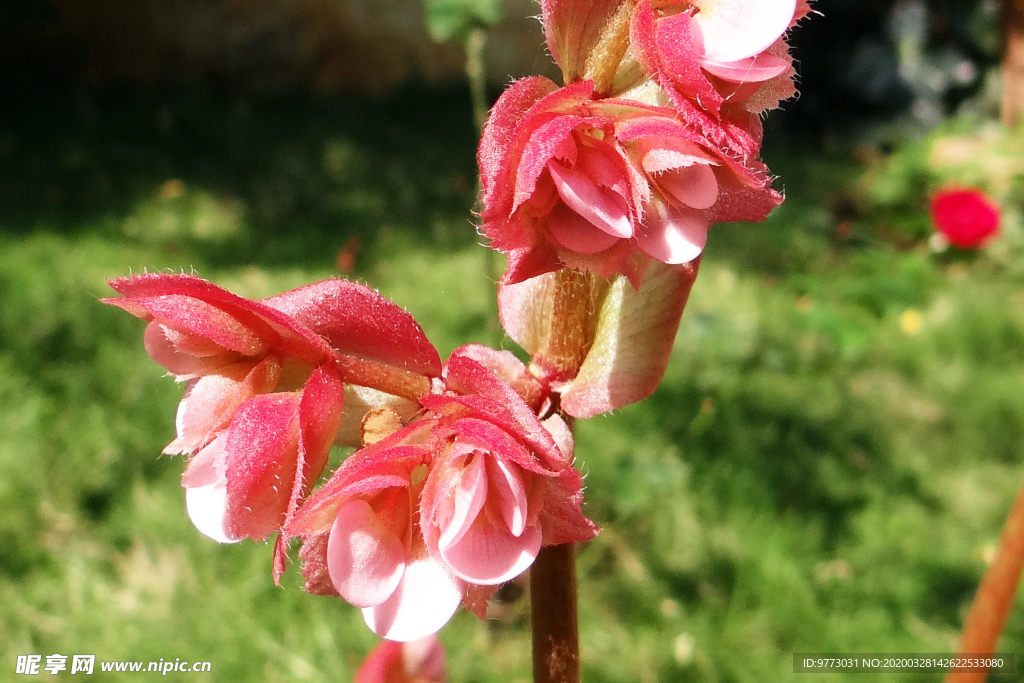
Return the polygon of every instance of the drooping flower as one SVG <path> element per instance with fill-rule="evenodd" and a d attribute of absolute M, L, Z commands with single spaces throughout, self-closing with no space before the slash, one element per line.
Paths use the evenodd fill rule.
<path fill-rule="evenodd" d="M 390 640 L 405 641 L 424 637 L 444 626 L 462 602 L 482 617 L 488 595 L 500 584 L 527 570 L 542 545 L 587 540 L 596 533 L 596 527 L 581 514 L 582 481 L 571 465 L 571 453 L 564 453 L 530 407 L 510 385 L 473 358 L 489 356 L 489 365 L 507 366 L 509 376 L 525 377 L 525 368 L 510 356 L 473 347 L 457 350 L 445 365 L 442 388 L 420 400 L 427 412 L 411 424 L 352 455 L 286 526 L 286 535 L 303 537 L 303 568 L 309 592 L 337 594 L 362 609 L 365 621 L 374 632 Z"/>
<path fill-rule="evenodd" d="M 484 132 L 479 157 L 484 189 L 483 230 L 494 248 L 509 254 L 509 266 L 503 281 L 510 285 L 562 267 L 583 269 L 607 277 L 622 272 L 638 287 L 650 258 L 674 265 L 694 260 L 703 250 L 709 223 L 723 220 L 762 220 L 782 199 L 771 187 L 767 169 L 757 160 L 738 161 L 709 143 L 698 130 L 680 121 L 673 110 L 620 99 L 595 99 L 593 83 L 587 80 L 560 89 L 545 78 L 522 79 L 509 88 L 495 105 Z"/>
<path fill-rule="evenodd" d="M 164 453 L 192 455 L 183 479 L 189 516 L 200 531 L 220 542 L 265 538 L 278 531 L 323 471 L 331 445 L 341 425 L 346 381 L 414 398 L 430 389 L 430 375 L 440 374 L 440 360 L 411 316 L 368 288 L 341 280 L 328 280 L 259 302 L 243 299 L 195 276 L 152 274 L 114 280 L 110 284 L 122 297 L 103 300 L 148 321 L 145 338 L 147 352 L 179 381 L 188 382 L 176 419 L 177 434 Z M 284 549 L 280 541 L 275 551 L 275 575 L 283 571 Z"/>
<path fill-rule="evenodd" d="M 631 31 L 633 47 L 643 68 L 665 88 L 668 95 L 677 106 L 687 99 L 713 115 L 718 115 L 724 103 L 747 103 L 766 82 L 780 79 L 773 85 L 778 97 L 772 105 L 793 94 L 791 59 L 783 35 L 806 10 L 806 3 L 797 16 L 797 0 L 702 0 L 694 3 L 678 0 L 641 0 L 633 16 Z M 750 103 L 752 113 L 762 113 L 765 104 L 763 100 Z"/>
<path fill-rule="evenodd" d="M 999 232 L 1000 214 L 999 208 L 980 191 L 975 189 L 948 188 L 939 191 L 933 196 L 930 207 L 932 220 L 937 229 L 949 244 L 961 249 L 978 249 Z"/>
<path fill-rule="evenodd" d="M 424 638 L 403 643 L 385 640 L 369 653 L 354 678 L 354 683 L 444 683 L 446 676 L 444 647 L 435 634 Z"/>
<path fill-rule="evenodd" d="M 542 15 L 549 51 L 561 68 L 566 84 L 596 78 L 600 96 L 633 99 L 650 104 L 671 104 L 688 124 L 697 128 L 717 147 L 725 146 L 744 158 L 755 157 L 760 144 L 761 126 L 757 116 L 794 95 L 794 71 L 784 33 L 810 10 L 807 0 L 607 0 L 594 2 L 575 0 L 541 0 Z"/>

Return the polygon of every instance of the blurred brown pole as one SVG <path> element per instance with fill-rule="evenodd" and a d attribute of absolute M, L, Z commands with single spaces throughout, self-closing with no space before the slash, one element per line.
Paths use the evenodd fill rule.
<path fill-rule="evenodd" d="M 995 557 L 985 574 L 975 597 L 962 632 L 958 655 L 984 656 L 993 652 L 1012 606 L 1024 563 L 1024 488 L 1022 488 L 1004 525 Z M 988 672 L 949 672 L 944 683 L 980 683 L 986 679 Z"/>
<path fill-rule="evenodd" d="M 1024 114 L 1024 0 L 1004 0 L 1002 20 L 1003 26 L 1003 44 L 1001 120 L 1007 126 L 1014 126 Z"/>
<path fill-rule="evenodd" d="M 579 641 L 577 611 L 577 594 L 574 544 L 562 544 L 542 548 L 530 570 L 531 612 L 531 624 L 533 643 L 533 683 L 580 683 Z"/>

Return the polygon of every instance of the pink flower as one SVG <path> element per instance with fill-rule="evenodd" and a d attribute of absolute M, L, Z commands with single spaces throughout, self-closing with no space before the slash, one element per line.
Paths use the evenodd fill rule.
<path fill-rule="evenodd" d="M 809 10 L 806 1 L 788 0 L 704 0 L 693 3 L 676 0 L 641 0 L 633 15 L 630 35 L 632 48 L 645 72 L 660 85 L 683 119 L 697 127 L 715 144 L 727 146 L 744 157 L 755 156 L 760 145 L 761 127 L 757 115 L 796 94 L 793 82 L 795 72 L 783 34 Z"/>
<path fill-rule="evenodd" d="M 177 436 L 164 451 L 192 455 L 183 479 L 189 516 L 201 532 L 221 542 L 266 538 L 280 528 L 323 471 L 331 445 L 341 424 L 344 404 L 344 382 L 392 388 L 415 385 L 419 376 L 424 393 L 441 368 L 435 352 L 409 314 L 366 287 L 339 280 L 325 281 L 258 302 L 241 298 L 193 276 L 153 274 L 115 280 L 109 284 L 123 297 L 104 300 L 149 322 L 145 335 L 146 351 L 180 381 L 188 382 L 177 416 Z M 279 542 L 275 552 L 275 575 L 283 571 L 284 546 Z"/>
<path fill-rule="evenodd" d="M 1000 209 L 979 190 L 947 188 L 939 191 L 933 197 L 931 203 L 931 218 L 937 229 L 950 244 L 961 249 L 977 249 L 999 232 Z"/>
<path fill-rule="evenodd" d="M 622 272 L 637 286 L 650 259 L 677 265 L 695 259 L 703 250 L 709 223 L 724 220 L 762 220 L 780 200 L 762 163 L 750 160 L 742 164 L 713 147 L 700 132 L 677 119 L 673 110 L 620 99 L 594 100 L 593 84 L 588 80 L 559 89 L 547 79 L 536 77 L 518 81 L 504 93 L 493 109 L 484 132 L 479 157 L 484 187 L 483 232 L 492 239 L 492 247 L 509 254 L 509 267 L 503 282 L 513 284 L 562 267 L 580 268 L 606 277 Z"/>
<path fill-rule="evenodd" d="M 761 136 L 760 114 L 795 94 L 793 82 L 795 72 L 783 34 L 809 11 L 808 0 L 586 0 L 541 0 L 542 16 L 549 51 L 562 70 L 565 84 L 596 78 L 601 96 L 628 98 L 656 105 L 670 100 L 681 118 L 697 128 L 717 147 L 727 147 L 745 159 L 756 156 Z"/>
<path fill-rule="evenodd" d="M 445 365 L 443 393 L 434 393 L 420 400 L 427 411 L 419 420 L 352 455 L 286 526 L 288 536 L 303 536 L 304 572 L 310 592 L 335 593 L 363 610 L 364 620 L 375 633 L 390 640 L 409 641 L 434 633 L 449 620 L 462 602 L 482 616 L 488 596 L 498 585 L 527 570 L 542 545 L 587 540 L 596 535 L 596 527 L 581 514 L 582 481 L 566 455 L 516 390 L 472 357 L 489 356 L 489 364 L 507 366 L 511 375 L 525 376 L 525 368 L 508 354 L 473 347 L 457 350 Z"/>
<path fill-rule="evenodd" d="M 354 683 L 443 683 L 446 679 L 444 647 L 435 634 L 421 639 L 403 643 L 385 640 L 380 643 L 366 658 L 354 677 Z"/>

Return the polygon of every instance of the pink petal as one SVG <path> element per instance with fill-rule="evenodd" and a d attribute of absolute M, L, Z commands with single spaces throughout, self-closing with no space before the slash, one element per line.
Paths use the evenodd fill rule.
<path fill-rule="evenodd" d="M 534 129 L 529 131 L 529 137 L 524 147 L 515 170 L 515 189 L 514 200 L 510 210 L 514 211 L 527 202 L 533 200 L 539 191 L 538 204 L 542 204 L 546 191 L 543 180 L 543 174 L 549 162 L 559 153 L 565 155 L 567 142 L 575 146 L 574 131 L 586 123 L 586 119 L 579 116 L 567 115 L 551 115 Z"/>
<path fill-rule="evenodd" d="M 189 488 L 204 486 L 218 482 L 226 481 L 226 464 L 227 454 L 225 450 L 226 438 L 226 431 L 222 433 L 190 459 L 182 478 L 182 486 Z"/>
<path fill-rule="evenodd" d="M 461 540 L 450 548 L 441 550 L 442 557 L 456 576 L 474 584 L 497 585 L 516 577 L 530 567 L 541 547 L 542 535 L 538 525 L 527 526 L 519 537 L 514 536 L 506 529 L 481 519 L 473 525 Z"/>
<path fill-rule="evenodd" d="M 548 162 L 547 166 L 559 194 L 565 203 L 578 214 L 602 231 L 619 238 L 628 238 L 632 236 L 633 230 L 628 215 L 628 207 L 620 195 L 600 187 L 584 172 L 566 167 L 553 158 Z"/>
<path fill-rule="evenodd" d="M 478 344 L 466 344 L 452 351 L 451 357 L 459 356 L 469 358 L 484 367 L 489 371 L 503 380 L 517 392 L 532 409 L 536 409 L 543 397 L 544 388 L 530 373 L 525 365 L 509 351 L 501 351 Z"/>
<path fill-rule="evenodd" d="M 454 494 L 453 510 L 449 519 L 445 524 L 437 545 L 443 549 L 457 543 L 465 534 L 476 519 L 484 505 L 487 495 L 487 478 L 484 464 L 485 456 L 481 453 L 473 453 L 463 467 Z"/>
<path fill-rule="evenodd" d="M 670 265 L 688 263 L 700 255 L 706 243 L 708 224 L 704 213 L 700 210 L 673 206 L 656 207 L 652 205 L 643 230 L 637 236 L 637 243 L 642 250 L 654 259 Z"/>
<path fill-rule="evenodd" d="M 273 390 L 279 378 L 281 365 L 272 355 L 259 362 L 245 361 L 220 368 L 216 373 L 199 378 L 188 385 L 176 412 L 176 424 L 177 438 L 163 450 L 165 454 L 190 453 L 204 446 L 215 434 L 226 427 L 241 404 L 253 396 Z"/>
<path fill-rule="evenodd" d="M 704 42 L 704 53 L 708 59 L 717 62 L 735 62 L 755 55 L 771 46 L 789 27 L 796 10 L 796 0 L 697 0 L 698 11 L 694 18 L 700 27 Z"/>
<path fill-rule="evenodd" d="M 338 351 L 342 353 L 376 359 L 412 372 L 436 376 L 440 370 L 440 360 L 436 350 L 412 315 L 393 302 L 366 286 L 340 279 L 332 279 L 296 289 L 262 301 L 264 305 L 289 316 L 293 322 L 306 327 L 327 340 Z"/>
<path fill-rule="evenodd" d="M 164 295 L 135 300 L 161 322 L 180 329 L 188 334 L 204 337 L 223 348 L 245 355 L 257 355 L 267 351 L 274 341 L 273 336 L 255 317 L 243 311 L 228 311 L 212 303 L 188 295 L 166 294 Z"/>
<path fill-rule="evenodd" d="M 600 229 L 574 211 L 563 204 L 559 204 L 547 217 L 548 230 L 559 245 L 577 253 L 591 254 L 598 253 L 606 250 L 615 244 L 619 238 Z"/>
<path fill-rule="evenodd" d="M 299 446 L 299 394 L 265 394 L 249 399 L 238 410 L 229 428 L 226 446 L 228 467 L 227 472 L 229 506 L 227 524 L 231 534 L 261 540 L 280 529 L 285 519 L 294 484 Z"/>
<path fill-rule="evenodd" d="M 305 496 L 322 473 L 327 462 L 331 446 L 340 427 L 343 413 L 345 388 L 336 370 L 330 365 L 324 365 L 315 369 L 303 388 L 299 408 L 301 470 L 298 474 L 290 508 L 294 508 L 299 498 Z"/>
<path fill-rule="evenodd" d="M 242 355 L 214 345 L 220 352 L 215 354 L 203 353 L 188 353 L 183 351 L 180 345 L 174 343 L 168 339 L 169 328 L 155 321 L 147 325 L 144 335 L 144 345 L 151 358 L 180 380 L 208 374 L 219 368 L 236 362 L 242 359 Z"/>
<path fill-rule="evenodd" d="M 501 516 L 512 535 L 517 537 L 522 535 L 526 524 L 527 514 L 527 492 L 522 478 L 527 474 L 515 471 L 502 457 L 488 457 L 487 462 L 488 481 L 490 485 L 489 500 L 496 500 Z"/>
<path fill-rule="evenodd" d="M 515 176 L 512 164 L 519 158 L 515 147 L 524 116 L 539 100 L 559 89 L 554 83 L 545 77 L 535 76 L 521 79 L 513 83 L 505 90 L 491 109 L 483 131 L 478 152 L 478 162 L 480 167 L 486 207 L 508 214 L 511 210 L 513 183 L 508 181 Z"/>
<path fill-rule="evenodd" d="M 185 334 L 204 338 L 226 349 L 246 355 L 259 355 L 274 347 L 284 356 L 292 356 L 316 366 L 335 354 L 324 339 L 288 315 L 261 303 L 242 298 L 195 276 L 160 274 L 148 274 L 126 278 L 118 278 L 108 283 L 123 298 L 103 299 L 103 303 L 118 306 L 143 319 L 157 321 Z"/>
<path fill-rule="evenodd" d="M 407 564 L 403 577 L 398 587 L 388 600 L 378 606 L 363 608 L 364 620 L 369 628 L 378 635 L 389 640 L 405 642 L 422 638 L 436 632 L 447 623 L 458 608 L 462 600 L 463 584 L 451 576 L 441 564 L 427 555 L 424 548 L 422 554 Z"/>
<path fill-rule="evenodd" d="M 581 508 L 583 501 L 582 478 L 576 470 L 570 467 L 564 470 L 557 479 L 541 479 L 537 483 L 545 485 L 546 491 L 541 491 L 544 500 L 538 518 L 543 534 L 543 545 L 551 545 L 587 541 L 595 537 L 599 531 L 598 527 L 590 520 L 585 517 Z"/>
<path fill-rule="evenodd" d="M 435 634 L 427 637 L 404 643 L 402 649 L 402 657 L 406 672 L 412 679 L 424 683 L 443 683 L 446 677 L 444 647 Z"/>
<path fill-rule="evenodd" d="M 729 63 L 722 63 L 704 59 L 701 64 L 702 68 L 720 79 L 734 83 L 758 83 L 770 80 L 786 72 L 791 65 L 789 60 L 767 53 L 760 53 L 752 57 Z"/>
<path fill-rule="evenodd" d="M 648 174 L 657 174 L 667 171 L 674 170 L 695 165 L 716 165 L 720 162 L 713 156 L 688 140 L 660 135 L 650 135 L 639 139 L 635 144 L 642 155 L 642 162 L 643 170 Z"/>
<path fill-rule="evenodd" d="M 631 40 L 637 47 L 638 56 L 646 71 L 656 79 L 676 106 L 692 100 L 698 103 L 702 116 L 717 115 L 724 100 L 699 66 L 704 56 L 704 48 L 700 30 L 689 11 L 657 18 L 648 0 L 642 0 L 638 6 L 631 27 Z"/>
<path fill-rule="evenodd" d="M 188 516 L 198 531 L 220 543 L 232 543 L 240 541 L 243 537 L 231 535 L 226 526 L 227 498 L 226 481 L 219 482 L 198 487 L 185 488 L 186 505 Z"/>
<path fill-rule="evenodd" d="M 329 538 L 327 552 L 328 569 L 332 583 L 345 600 L 357 607 L 373 607 L 386 601 L 396 591 L 405 570 L 406 551 L 403 542 L 378 517 L 369 504 L 363 500 L 357 499 L 346 503 L 340 508 Z"/>
<path fill-rule="evenodd" d="M 353 683 L 444 683 L 446 677 L 444 648 L 435 634 L 425 638 L 403 643 L 383 640 L 366 658 L 355 676 Z"/>
<path fill-rule="evenodd" d="M 694 209 L 707 209 L 714 205 L 717 200 L 718 192 L 718 184 L 713 167 L 704 164 L 696 163 L 692 165 L 665 172 L 657 177 L 657 183 L 669 196 L 677 202 Z"/>

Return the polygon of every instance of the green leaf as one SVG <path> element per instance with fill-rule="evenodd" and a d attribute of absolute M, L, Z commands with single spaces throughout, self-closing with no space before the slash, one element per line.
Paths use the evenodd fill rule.
<path fill-rule="evenodd" d="M 455 39 L 463 42 L 473 30 L 490 26 L 500 21 L 502 16 L 500 0 L 425 0 L 426 19 L 428 31 L 433 39 L 438 42 L 445 42 Z"/>

